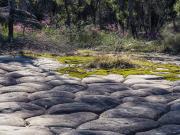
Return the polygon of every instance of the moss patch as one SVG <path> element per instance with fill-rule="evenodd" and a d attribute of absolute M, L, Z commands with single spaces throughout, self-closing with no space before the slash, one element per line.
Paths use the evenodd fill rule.
<path fill-rule="evenodd" d="M 25 56 L 29 56 L 37 58 L 38 57 L 54 58 L 55 59 L 62 63 L 69 64 L 69 67 L 58 69 L 57 71 L 64 74 L 68 74 L 73 77 L 83 78 L 92 75 L 106 75 L 111 73 L 114 74 L 119 74 L 125 76 L 125 77 L 129 75 L 141 75 L 148 74 L 161 76 L 168 80 L 173 81 L 180 80 L 180 77 L 176 76 L 179 74 L 180 74 L 180 66 L 175 65 L 171 64 L 167 64 L 155 63 L 149 61 L 141 58 L 132 58 L 130 63 L 136 66 L 132 67 L 131 67 L 120 68 L 122 69 L 112 66 L 116 64 L 116 62 L 108 68 L 107 69 L 108 66 L 105 67 L 107 68 L 97 67 L 92 67 L 90 68 L 89 64 L 95 62 L 93 61 L 97 62 L 97 56 L 92 56 L 88 55 L 82 56 L 83 55 L 69 56 L 58 56 L 50 54 L 40 54 L 26 53 Z M 102 58 L 104 59 L 104 64 L 105 62 L 106 64 L 106 59 Z M 111 60 L 107 61 L 111 63 Z"/>

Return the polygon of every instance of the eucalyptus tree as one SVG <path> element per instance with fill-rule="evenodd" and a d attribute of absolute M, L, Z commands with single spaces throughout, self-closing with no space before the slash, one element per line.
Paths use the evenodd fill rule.
<path fill-rule="evenodd" d="M 27 11 L 28 10 L 25 10 L 18 5 L 21 4 L 22 4 L 20 0 L 1 0 L 1 3 L 3 3 L 3 7 L 0 8 L 0 17 L 1 17 L 3 21 L 1 22 L 8 24 L 8 41 L 11 42 L 13 41 L 14 27 L 13 29 L 14 23 L 20 22 L 18 23 L 21 23 L 25 25 L 29 25 L 33 26 L 40 27 L 40 24 L 37 19 L 32 13 Z"/>

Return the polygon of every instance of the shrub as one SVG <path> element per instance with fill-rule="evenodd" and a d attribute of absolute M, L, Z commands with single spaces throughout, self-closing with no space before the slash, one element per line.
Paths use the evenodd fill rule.
<path fill-rule="evenodd" d="M 97 56 L 94 60 L 94 61 L 89 64 L 89 67 L 94 68 L 101 68 L 105 69 L 118 68 L 123 69 L 130 68 L 134 68 L 136 65 L 132 62 L 130 57 L 126 56 L 121 56 L 105 55 L 101 55 Z"/>
<path fill-rule="evenodd" d="M 167 51 L 175 53 L 180 53 L 180 32 L 176 31 L 175 32 L 172 24 L 170 24 L 166 26 L 164 30 L 163 32 L 162 30 L 163 42 L 161 42 L 165 45 L 166 49 L 165 51 Z M 177 28 L 178 26 L 179 28 L 180 24 L 177 24 Z"/>

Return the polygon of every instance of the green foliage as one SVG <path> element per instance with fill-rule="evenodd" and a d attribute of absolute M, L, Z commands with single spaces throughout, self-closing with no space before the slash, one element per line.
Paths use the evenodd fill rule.
<path fill-rule="evenodd" d="M 171 23 L 167 25 L 162 32 L 163 39 L 162 44 L 164 44 L 164 45 L 166 49 L 166 51 L 172 52 L 175 53 L 179 53 L 180 51 L 180 32 L 176 31 L 178 32 L 174 31 L 173 24 Z M 178 22 L 177 24 L 178 20 L 176 23 L 177 27 L 179 27 L 180 25 Z"/>
<path fill-rule="evenodd" d="M 180 15 L 180 0 L 177 0 L 176 4 L 175 4 L 174 8 L 178 15 Z"/>

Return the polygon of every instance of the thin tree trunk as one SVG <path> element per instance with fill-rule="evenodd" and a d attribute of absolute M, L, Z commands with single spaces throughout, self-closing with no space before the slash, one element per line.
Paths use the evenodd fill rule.
<path fill-rule="evenodd" d="M 67 2 L 67 0 L 64 0 L 65 8 L 67 15 L 67 19 L 66 23 L 68 26 L 69 28 L 71 24 L 71 22 L 70 14 Z"/>
<path fill-rule="evenodd" d="M 14 1 L 13 0 L 9 0 L 9 14 L 8 27 L 8 41 L 11 42 L 13 41 L 14 35 L 14 27 L 13 29 L 14 21 L 14 7 L 15 9 L 14 5 Z"/>

